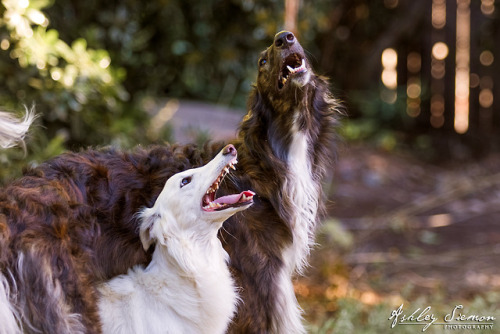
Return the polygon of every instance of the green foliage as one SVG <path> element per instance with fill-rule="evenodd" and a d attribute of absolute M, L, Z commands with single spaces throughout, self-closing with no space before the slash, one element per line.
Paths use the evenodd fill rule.
<path fill-rule="evenodd" d="M 93 48 L 102 48 L 108 50 L 113 62 L 126 70 L 127 76 L 124 85 L 134 101 L 138 101 L 145 96 L 157 95 L 205 100 L 245 108 L 247 95 L 256 76 L 256 64 L 259 53 L 269 45 L 276 32 L 282 29 L 284 0 L 207 0 L 203 1 L 161 0 L 142 1 L 124 0 L 118 2 L 59 0 L 46 11 L 53 27 L 59 31 L 63 40 L 70 41 L 84 37 Z M 300 39 L 308 48 L 315 49 L 314 39 L 319 31 L 327 28 L 328 9 L 332 6 L 332 1 L 322 0 L 311 4 L 303 2 L 299 15 Z"/>
<path fill-rule="evenodd" d="M 188 2 L 179 0 L 165 1 L 161 0 L 143 1 L 126 0 L 115 3 L 94 1 L 78 2 L 67 0 L 60 0 L 47 10 L 47 14 L 55 28 L 60 31 L 62 40 L 70 41 L 83 36 L 92 47 L 108 49 L 112 60 L 127 70 L 127 78 L 124 84 L 134 100 L 150 94 L 155 95 L 161 94 L 173 97 L 187 97 L 243 106 L 251 83 L 255 75 L 255 65 L 258 52 L 269 44 L 270 38 L 278 31 L 283 1 L 192 1 Z"/>
<path fill-rule="evenodd" d="M 393 103 L 387 102 L 380 96 L 387 92 L 384 87 L 378 86 L 370 90 L 354 91 L 350 93 L 350 107 L 360 112 L 360 117 L 346 120 L 340 130 L 345 138 L 351 141 L 359 142 L 363 141 L 371 143 L 386 150 L 393 150 L 399 145 L 404 144 L 411 129 L 415 124 L 415 120 L 409 117 L 406 113 L 406 94 L 402 91 L 398 91 Z"/>
<path fill-rule="evenodd" d="M 40 136 L 64 138 L 62 147 L 72 149 L 93 145 L 117 145 L 125 147 L 148 142 L 147 131 L 149 115 L 145 114 L 145 101 L 164 96 L 207 100 L 244 108 L 248 92 L 256 75 L 256 62 L 259 52 L 268 46 L 275 33 L 281 29 L 284 4 L 283 0 L 210 0 L 206 1 L 156 0 L 147 1 L 125 0 L 118 2 L 59 0 L 0 0 L 0 105 L 3 109 L 20 110 L 22 105 L 36 105 L 37 113 L 42 115 Z M 299 37 L 304 45 L 312 44 L 317 32 L 328 27 L 327 10 L 331 4 L 325 0 L 313 4 L 302 4 L 299 16 L 299 28 L 305 33 Z M 169 130 L 164 129 L 159 132 L 168 136 Z"/>
<path fill-rule="evenodd" d="M 343 249 L 349 249 L 353 245 L 354 239 L 353 234 L 346 230 L 338 220 L 334 218 L 330 218 L 323 222 L 321 227 L 320 234 L 327 239 L 323 244 L 332 244 L 339 247 Z"/>
<path fill-rule="evenodd" d="M 63 146 L 72 149 L 86 146 L 114 144 L 127 147 L 139 143 L 147 143 L 148 116 L 143 101 L 159 97 L 198 99 L 244 108 L 249 90 L 256 77 L 256 62 L 259 52 L 268 46 L 275 33 L 283 28 L 284 0 L 152 0 L 148 1 L 122 0 L 113 2 L 93 0 L 0 0 L 0 107 L 19 110 L 22 104 L 36 104 L 47 138 L 53 138 L 62 132 L 66 139 Z M 357 118 L 343 127 L 346 138 L 356 140 L 367 140 L 390 150 L 412 137 L 412 145 L 421 151 L 431 148 L 427 132 L 419 133 L 417 121 L 406 115 L 405 89 L 398 93 L 400 99 L 393 104 L 384 102 L 380 95 L 380 54 L 385 47 L 409 46 L 413 49 L 422 40 L 425 4 L 420 2 L 389 2 L 337 0 L 318 0 L 313 2 L 301 1 L 297 26 L 298 34 L 317 73 L 329 75 L 335 85 L 347 95 L 349 114 Z M 422 78 L 422 103 L 429 99 L 428 83 Z"/>
<path fill-rule="evenodd" d="M 114 118 L 118 118 L 129 111 L 123 105 L 130 97 L 122 84 L 125 74 L 124 69 L 110 66 L 111 58 L 106 50 L 88 48 L 86 39 L 78 38 L 68 44 L 60 39 L 58 31 L 47 28 L 49 22 L 42 10 L 53 2 L 47 0 L 25 1 L 2 0 L 0 34 L 2 52 L 0 56 L 0 73 L 3 79 L 0 83 L 0 105 L 18 110 L 21 103 L 37 105 L 37 113 L 42 115 L 43 123 L 47 137 L 52 138 L 63 132 L 69 146 L 91 145 L 109 141 L 116 135 L 127 135 L 109 131 Z"/>

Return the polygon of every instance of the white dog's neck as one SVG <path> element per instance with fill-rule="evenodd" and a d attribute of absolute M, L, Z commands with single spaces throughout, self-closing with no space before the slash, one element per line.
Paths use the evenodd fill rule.
<path fill-rule="evenodd" d="M 165 283 L 146 287 L 150 289 L 150 295 L 161 300 L 171 298 L 173 294 L 179 296 L 179 301 L 175 306 L 178 314 L 189 315 L 191 319 L 197 319 L 196 326 L 201 325 L 200 333 L 222 333 L 223 329 L 218 326 L 225 323 L 225 319 L 232 316 L 236 310 L 236 305 L 234 301 L 237 297 L 234 285 L 227 264 L 228 256 L 215 234 L 207 240 L 199 240 L 200 235 L 183 233 L 174 237 L 167 237 L 166 241 L 168 246 L 157 244 L 151 261 L 144 273 L 148 281 L 155 280 Z"/>
<path fill-rule="evenodd" d="M 228 256 L 214 232 L 213 236 L 205 235 L 201 236 L 195 233 L 182 232 L 172 236 L 165 236 L 166 245 L 156 244 L 151 263 L 148 266 L 145 271 L 148 272 L 152 271 L 156 274 L 169 276 L 174 275 L 179 275 L 191 277 L 203 277 L 205 270 L 219 269 L 223 268 L 227 269 Z"/>

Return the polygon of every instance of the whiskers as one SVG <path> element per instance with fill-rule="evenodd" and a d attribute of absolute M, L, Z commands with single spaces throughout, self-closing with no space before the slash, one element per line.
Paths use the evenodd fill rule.
<path fill-rule="evenodd" d="M 227 235 L 231 236 L 234 240 L 239 240 L 225 228 L 224 224 L 223 223 L 221 230 L 223 230 Z M 227 242 L 225 238 L 224 237 L 224 233 L 219 232 L 219 236 L 220 236 L 223 242 L 223 244 L 227 244 Z"/>
<path fill-rule="evenodd" d="M 225 182 L 229 182 L 234 185 L 235 184 L 237 183 L 237 179 L 236 178 L 233 174 L 234 173 L 228 173 L 225 177 L 224 183 Z M 238 165 L 235 165 L 236 170 L 238 167 Z"/>
<path fill-rule="evenodd" d="M 223 182 L 226 183 L 233 184 L 231 185 L 237 184 L 237 177 L 232 173 L 228 173 L 225 177 Z M 224 233 L 221 233 L 222 230 L 228 235 L 232 237 L 235 241 L 236 240 L 238 239 L 226 229 L 224 224 L 223 223 L 221 230 L 220 232 L 219 230 L 219 235 L 221 238 L 224 244 L 227 244 L 227 240 L 225 240 L 224 235 Z M 243 211 L 237 214 L 245 214 L 245 211 Z M 238 168 L 238 165 L 235 165 L 236 169 Z"/>

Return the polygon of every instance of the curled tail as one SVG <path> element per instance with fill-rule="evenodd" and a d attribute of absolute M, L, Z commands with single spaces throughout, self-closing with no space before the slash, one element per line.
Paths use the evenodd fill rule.
<path fill-rule="evenodd" d="M 33 108 L 30 110 L 26 110 L 26 115 L 22 118 L 18 118 L 12 114 L 8 112 L 0 111 L 0 147 L 5 148 L 9 148 L 19 144 L 24 144 L 23 140 L 30 126 L 36 117 Z"/>

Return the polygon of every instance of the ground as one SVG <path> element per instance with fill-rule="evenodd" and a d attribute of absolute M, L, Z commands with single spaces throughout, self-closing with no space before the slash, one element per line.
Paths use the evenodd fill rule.
<path fill-rule="evenodd" d="M 296 281 L 296 292 L 310 322 L 317 322 L 335 316 L 339 309 L 338 298 L 354 298 L 367 305 L 387 304 L 395 306 L 424 298 L 444 306 L 455 301 L 471 301 L 478 297 L 487 298 L 500 289 L 500 155 L 491 155 L 479 161 L 458 164 L 428 165 L 407 155 L 379 151 L 364 145 L 353 146 L 347 145 L 340 154 L 336 168 L 327 185 L 328 197 L 328 215 L 318 236 L 318 246 L 311 255 L 311 266 L 307 274 Z"/>

